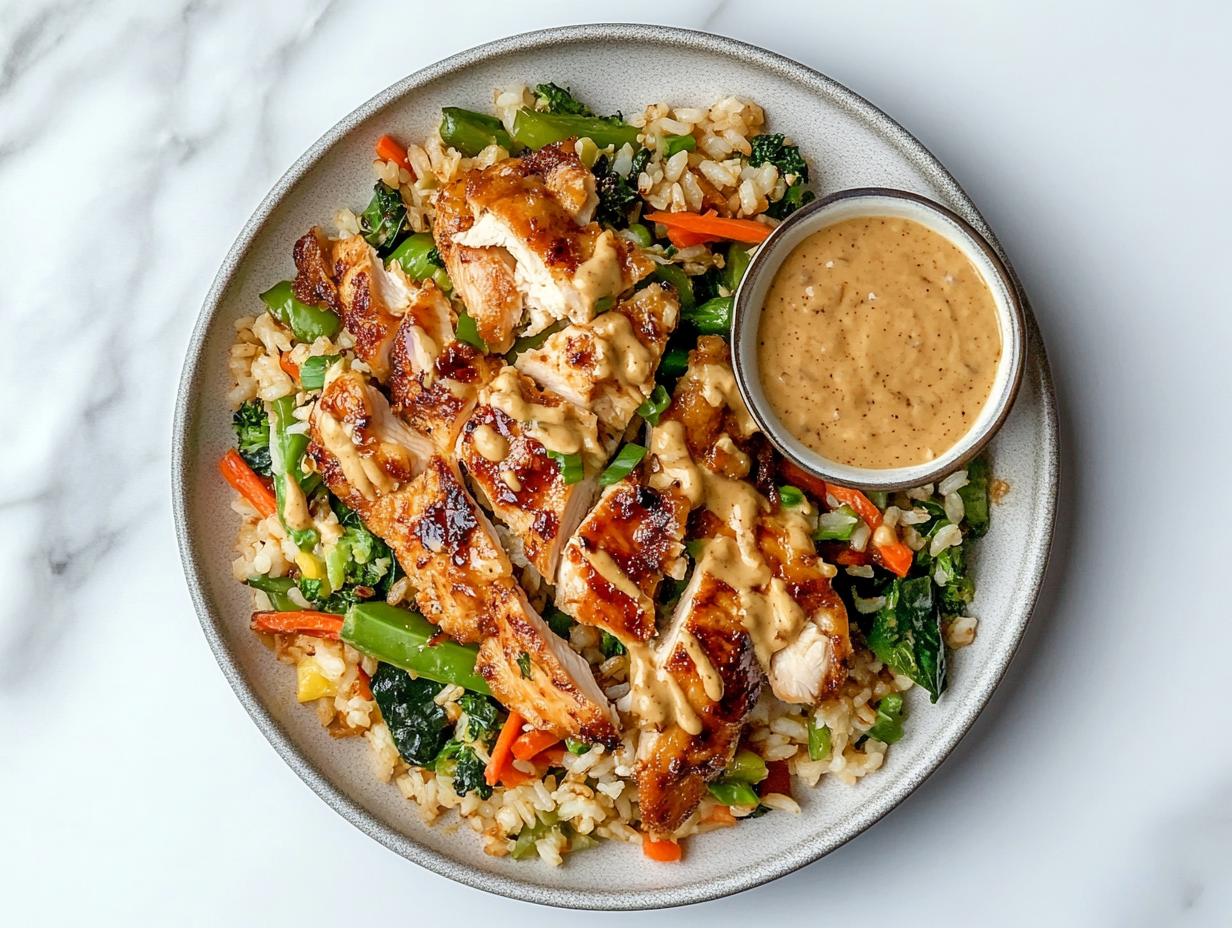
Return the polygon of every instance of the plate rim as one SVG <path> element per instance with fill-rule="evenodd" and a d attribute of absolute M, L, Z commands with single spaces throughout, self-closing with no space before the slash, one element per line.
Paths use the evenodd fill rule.
<path fill-rule="evenodd" d="M 1036 606 L 1048 565 L 1056 516 L 1060 470 L 1060 440 L 1054 383 L 1039 328 L 1012 262 L 969 196 L 931 151 L 892 118 L 844 85 L 788 57 L 726 36 L 670 26 L 629 23 L 604 23 L 555 27 L 505 37 L 464 50 L 414 72 L 367 100 L 324 133 L 290 166 L 261 201 L 228 250 L 205 297 L 187 347 L 178 386 L 172 435 L 172 500 L 177 542 L 189 592 L 205 637 L 223 673 L 245 710 L 280 757 L 323 801 L 355 827 L 390 850 L 432 872 L 471 887 L 521 901 L 570 909 L 633 910 L 665 908 L 713 900 L 767 883 L 814 862 L 868 829 L 913 793 L 937 769 L 970 729 L 1004 678 Z M 614 41 L 651 43 L 718 54 L 770 71 L 824 97 L 876 129 L 955 204 L 998 254 L 1023 305 L 1027 326 L 1027 365 L 1037 373 L 1045 435 L 1040 492 L 1046 515 L 1027 532 L 1026 556 L 1037 564 L 1019 607 L 1003 616 L 1015 626 L 1002 649 L 970 679 L 971 691 L 956 710 L 950 737 L 931 746 L 896 786 L 878 794 L 827 839 L 820 836 L 722 877 L 662 889 L 592 892 L 529 883 L 472 867 L 422 845 L 379 820 L 338 788 L 303 754 L 247 681 L 222 630 L 222 621 L 202 586 L 202 555 L 187 528 L 191 490 L 188 452 L 199 413 L 194 402 L 203 373 L 202 354 L 222 300 L 258 235 L 289 191 L 351 130 L 389 104 L 429 82 L 504 55 L 555 46 Z"/>

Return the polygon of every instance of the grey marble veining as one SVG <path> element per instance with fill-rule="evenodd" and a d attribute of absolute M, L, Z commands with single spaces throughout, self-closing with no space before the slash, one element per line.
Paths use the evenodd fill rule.
<path fill-rule="evenodd" d="M 196 311 L 222 256 L 260 198 L 303 149 L 350 109 L 407 73 L 456 51 L 509 33 L 612 15 L 555 2 L 529 8 L 495 4 L 46 2 L 0 4 L 0 303 L 10 376 L 1 410 L 0 655 L 0 784 L 9 800 L 0 834 L 0 889 L 12 924 L 336 923 L 357 918 L 355 901 L 322 885 L 318 862 L 347 860 L 411 923 L 486 918 L 563 925 L 577 916 L 531 909 L 451 884 L 395 857 L 341 821 L 287 771 L 240 710 L 204 644 L 181 579 L 169 508 L 169 434 L 175 383 Z M 706 28 L 777 50 L 842 80 L 907 125 L 959 176 L 1010 251 L 1039 315 L 1059 384 L 1068 450 L 1060 541 L 1042 608 L 999 696 L 954 757 L 904 807 L 836 854 L 771 886 L 690 910 L 632 917 L 657 924 L 891 918 L 923 925 L 1224 925 L 1232 923 L 1232 741 L 1225 711 L 1231 631 L 1222 583 L 1232 551 L 1217 505 L 1232 442 L 1226 407 L 1232 381 L 1224 356 L 1232 329 L 1220 264 L 1232 248 L 1222 209 L 1232 198 L 1224 157 L 1232 138 L 1225 99 L 1232 20 L 1222 7 L 1002 6 L 731 3 L 622 4 L 619 18 Z"/>

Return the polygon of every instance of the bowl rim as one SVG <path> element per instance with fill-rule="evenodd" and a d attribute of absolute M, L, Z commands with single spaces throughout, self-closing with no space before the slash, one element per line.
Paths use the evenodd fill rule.
<path fill-rule="evenodd" d="M 1003 260 L 985 239 L 968 221 L 942 204 L 914 192 L 886 187 L 859 187 L 836 191 L 805 205 L 779 224 L 756 250 L 735 295 L 731 332 L 732 366 L 739 392 L 753 419 L 780 453 L 807 473 L 831 483 L 866 491 L 897 491 L 930 484 L 971 460 L 987 446 L 1009 415 L 1022 382 L 1025 366 L 1026 321 L 1021 299 Z M 809 235 L 827 229 L 826 214 L 840 211 L 845 204 L 859 200 L 870 202 L 865 216 L 878 217 L 878 203 L 892 210 L 895 205 L 934 214 L 958 230 L 959 236 L 933 228 L 970 258 L 973 251 L 987 262 L 996 280 L 987 282 L 997 304 L 998 320 L 1002 327 L 1003 352 L 994 388 L 971 429 L 935 460 L 907 467 L 879 469 L 837 464 L 814 452 L 797 440 L 769 407 L 764 392 L 757 388 L 756 334 L 764 296 L 779 268 L 799 241 L 795 241 L 801 226 L 814 226 Z"/>
<path fill-rule="evenodd" d="M 476 889 L 531 903 L 573 909 L 630 911 L 677 906 L 713 900 L 764 884 L 810 864 L 868 829 L 901 803 L 927 779 L 966 734 L 997 688 L 1024 634 L 1045 576 L 1056 513 L 1060 461 L 1059 432 L 1054 385 L 1040 333 L 1028 310 L 1029 347 L 1038 365 L 1041 411 L 1047 438 L 1040 491 L 1047 515 L 1028 535 L 1026 558 L 1037 566 L 1027 585 L 1019 591 L 1018 608 L 1002 616 L 1007 629 L 1003 647 L 972 675 L 970 697 L 956 708 L 950 738 L 932 744 L 894 788 L 882 791 L 826 839 L 814 839 L 786 849 L 755 867 L 738 868 L 720 878 L 695 881 L 664 889 L 584 891 L 525 882 L 469 866 L 420 844 L 376 818 L 317 769 L 264 704 L 242 672 L 219 613 L 205 590 L 204 552 L 187 528 L 191 507 L 195 430 L 200 415 L 196 400 L 204 373 L 203 354 L 224 296 L 257 237 L 285 196 L 355 127 L 395 101 L 427 83 L 502 56 L 563 45 L 633 42 L 718 54 L 767 71 L 831 101 L 872 127 L 934 186 L 963 207 L 998 255 L 1003 253 L 985 221 L 956 180 L 919 141 L 885 113 L 844 85 L 790 58 L 732 38 L 677 27 L 630 23 L 606 23 L 557 27 L 510 36 L 467 49 L 410 74 L 369 99 L 329 129 L 292 164 L 261 201 L 227 253 L 207 293 L 187 347 L 176 399 L 172 437 L 172 505 L 179 550 L 191 598 L 205 637 L 223 673 L 245 710 L 276 752 L 300 779 L 342 817 L 390 850 L 432 872 Z M 1021 298 L 1023 291 L 1009 262 L 1004 262 Z"/>

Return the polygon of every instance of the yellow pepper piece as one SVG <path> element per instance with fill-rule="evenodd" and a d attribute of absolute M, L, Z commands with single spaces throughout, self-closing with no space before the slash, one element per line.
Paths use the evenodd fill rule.
<path fill-rule="evenodd" d="M 323 697 L 331 697 L 337 695 L 338 689 L 337 684 L 324 675 L 316 661 L 309 658 L 297 664 L 297 698 L 300 703 L 310 702 Z"/>
<path fill-rule="evenodd" d="M 327 578 L 326 566 L 323 559 L 309 552 L 300 552 L 296 556 L 295 560 L 304 578 L 312 580 L 322 580 Z"/>

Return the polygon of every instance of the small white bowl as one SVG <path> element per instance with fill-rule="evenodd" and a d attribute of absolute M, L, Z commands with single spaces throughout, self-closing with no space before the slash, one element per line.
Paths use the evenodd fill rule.
<path fill-rule="evenodd" d="M 887 491 L 911 488 L 934 482 L 977 455 L 1005 421 L 1021 382 L 1025 356 L 1024 314 L 1017 291 L 997 254 L 965 220 L 937 203 L 912 193 L 885 188 L 860 188 L 837 192 L 805 206 L 779 225 L 755 254 L 736 294 L 731 349 L 737 385 L 751 414 L 778 451 L 806 471 L 829 482 L 862 490 Z M 864 216 L 910 219 L 945 237 L 974 263 L 994 297 L 1003 348 L 990 396 L 970 430 L 942 455 L 923 464 L 897 468 L 861 468 L 833 461 L 817 453 L 795 438 L 775 415 L 765 395 L 759 375 L 757 353 L 758 330 L 766 294 L 780 266 L 796 246 L 810 234 L 845 220 Z"/>

